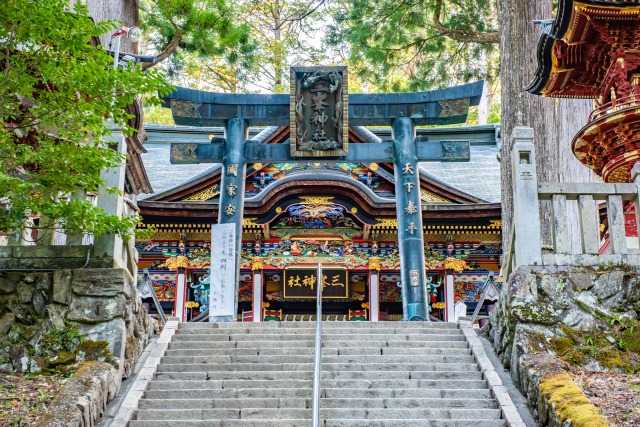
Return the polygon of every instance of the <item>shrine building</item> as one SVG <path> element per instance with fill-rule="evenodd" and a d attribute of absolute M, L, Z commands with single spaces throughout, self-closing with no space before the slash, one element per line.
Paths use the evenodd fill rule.
<path fill-rule="evenodd" d="M 381 147 L 393 137 L 391 127 L 362 125 L 351 119 L 344 135 L 351 159 L 343 152 L 335 159 L 305 157 L 299 161 L 276 160 L 271 153 L 261 161 L 247 161 L 246 168 L 229 169 L 220 164 L 177 164 L 177 142 L 194 144 L 187 155 L 197 153 L 202 163 L 202 152 L 229 137 L 218 120 L 211 118 L 215 109 L 200 92 L 181 89 L 164 100 L 180 126 L 149 125 L 145 128 L 148 138 L 142 158 L 155 193 L 137 201 L 145 225 L 153 225 L 157 231 L 150 240 L 137 242 L 139 257 L 139 280 L 151 283 L 163 311 L 189 321 L 206 320 L 211 302 L 210 287 L 218 273 L 211 274 L 212 225 L 236 210 L 226 199 L 243 190 L 239 267 L 236 292 L 236 319 L 244 321 L 289 321 L 310 320 L 315 312 L 316 266 L 322 263 L 323 285 L 323 317 L 329 320 L 403 320 L 403 295 L 400 242 L 408 235 L 421 234 L 426 298 L 432 320 L 454 320 L 456 302 L 466 304 L 469 315 L 476 306 L 488 275 L 498 275 L 501 251 L 499 126 L 449 127 L 415 127 L 415 141 L 445 146 L 450 142 L 466 144 L 468 161 L 435 161 L 403 165 L 405 175 L 416 174 L 418 202 L 408 201 L 402 208 L 407 215 L 419 215 L 421 221 L 399 224 L 397 182 L 402 172 L 383 156 L 378 162 L 357 153 L 358 144 L 376 144 Z M 465 86 L 418 94 L 391 94 L 419 98 L 424 111 L 429 110 L 429 124 L 464 124 L 469 106 L 478 105 L 483 82 Z M 270 120 L 248 120 L 246 144 L 288 149 L 293 129 L 289 123 L 270 124 Z M 358 109 L 358 95 L 350 95 L 348 109 Z M 225 177 L 236 172 L 243 182 L 224 182 Z M 412 224 L 420 224 L 420 229 L 412 230 Z M 457 316 L 464 314 L 459 303 Z"/>

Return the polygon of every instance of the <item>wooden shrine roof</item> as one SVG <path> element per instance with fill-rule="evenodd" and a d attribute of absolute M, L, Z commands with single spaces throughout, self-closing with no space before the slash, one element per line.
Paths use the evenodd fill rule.
<path fill-rule="evenodd" d="M 536 50 L 538 65 L 532 82 L 524 89 L 534 94 L 552 97 L 583 98 L 598 98 L 606 88 L 610 69 L 624 52 L 637 52 L 640 47 L 639 27 L 640 21 L 640 3 L 636 0 L 559 0 L 556 19 L 542 21 L 540 36 Z"/>
<path fill-rule="evenodd" d="M 471 163 L 449 164 L 455 168 L 453 180 L 470 188 L 492 188 L 493 196 L 484 198 L 451 184 L 446 180 L 452 178 L 452 173 L 447 171 L 444 163 L 423 163 L 420 173 L 425 215 L 453 217 L 471 217 L 476 213 L 485 216 L 499 215 L 499 204 L 486 203 L 499 201 L 500 182 L 499 163 L 495 157 L 498 151 L 496 140 L 499 127 L 491 126 L 464 128 L 451 128 L 449 133 L 441 129 L 418 129 L 419 133 L 429 133 L 429 139 L 467 138 L 473 141 Z M 151 126 L 147 128 L 151 143 L 147 145 L 149 153 L 143 157 L 152 182 L 161 192 L 138 202 L 144 216 L 170 217 L 185 215 L 196 218 L 217 217 L 217 203 L 213 199 L 221 170 L 219 164 L 187 165 L 168 165 L 170 135 L 159 131 L 159 126 Z M 360 207 L 364 216 L 370 219 L 375 215 L 396 215 L 394 194 L 380 195 L 348 175 L 318 168 L 306 171 L 300 170 L 272 183 L 259 192 L 246 195 L 245 204 L 247 215 L 265 215 L 275 207 L 295 201 L 296 197 L 306 194 L 334 196 L 344 204 Z M 250 139 L 268 143 L 288 143 L 288 127 L 269 127 L 257 132 L 255 128 L 250 129 Z M 350 133 L 352 143 L 368 141 L 374 142 L 386 137 L 386 129 L 369 129 L 355 126 Z M 218 136 L 222 129 L 216 128 L 197 129 L 187 127 L 186 133 L 192 132 L 194 141 Z M 381 180 L 393 184 L 393 170 L 386 165 L 382 164 L 374 167 Z M 256 172 L 255 167 L 266 166 L 249 164 L 246 169 L 248 178 Z M 209 192 L 208 196 L 199 198 L 199 202 L 184 200 L 199 194 L 205 196 Z M 481 169 L 474 178 L 474 168 L 483 162 Z M 179 183 L 167 189 L 167 183 Z"/>

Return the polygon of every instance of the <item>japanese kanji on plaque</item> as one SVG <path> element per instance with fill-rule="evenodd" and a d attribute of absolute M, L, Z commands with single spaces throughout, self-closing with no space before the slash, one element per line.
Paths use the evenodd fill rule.
<path fill-rule="evenodd" d="M 288 268 L 284 270 L 284 298 L 316 298 L 317 287 L 318 283 L 317 274 L 317 268 Z M 323 298 L 348 298 L 348 291 L 347 270 L 343 268 L 323 268 L 322 273 Z"/>
<path fill-rule="evenodd" d="M 291 96 L 290 100 L 291 118 L 291 155 L 308 157 L 331 156 L 345 156 L 348 151 L 348 102 L 347 67 L 343 66 L 333 67 L 291 67 Z"/>

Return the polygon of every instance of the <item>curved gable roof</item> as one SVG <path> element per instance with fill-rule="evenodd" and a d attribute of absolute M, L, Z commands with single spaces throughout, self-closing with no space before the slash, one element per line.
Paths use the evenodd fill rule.
<path fill-rule="evenodd" d="M 471 161 L 463 163 L 445 163 L 433 162 L 420 164 L 420 176 L 423 189 L 435 195 L 459 204 L 495 203 L 500 201 L 500 167 L 496 156 L 499 150 L 493 138 L 493 145 L 485 141 L 483 145 L 471 145 Z M 169 163 L 169 139 L 160 141 L 164 144 L 154 143 L 147 145 L 148 153 L 141 154 L 154 187 L 161 191 L 145 198 L 140 198 L 141 203 L 148 202 L 179 202 L 218 183 L 221 164 L 173 165 Z M 272 126 L 258 131 L 252 130 L 252 139 L 268 143 L 285 143 L 288 139 L 288 128 Z M 350 136 L 353 142 L 378 142 L 382 139 L 375 133 L 380 133 L 380 129 L 371 130 L 360 126 L 350 128 Z M 393 170 L 381 164 L 376 173 L 383 179 L 390 183 L 394 182 Z M 223 132 L 222 128 L 209 128 L 199 131 L 198 135 L 205 135 L 207 141 L 211 136 L 220 136 Z M 456 127 L 456 132 L 464 135 L 469 129 Z M 247 175 L 254 173 L 253 165 L 247 165 Z M 153 129 L 163 128 L 159 126 L 153 126 L 148 133 L 153 134 Z M 192 130 L 196 136 L 197 128 L 186 128 Z M 247 198 L 252 199 L 257 196 L 253 195 Z M 178 131 L 181 127 L 172 128 Z M 493 132 L 494 126 L 490 126 Z"/>

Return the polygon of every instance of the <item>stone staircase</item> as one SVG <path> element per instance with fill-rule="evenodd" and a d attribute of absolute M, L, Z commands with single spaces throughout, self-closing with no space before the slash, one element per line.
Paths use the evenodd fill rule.
<path fill-rule="evenodd" d="M 456 324 L 411 322 L 323 322 L 321 417 L 325 426 L 363 426 L 503 427 L 507 424 L 462 332 Z M 310 426 L 315 322 L 265 323 L 210 323 L 180 324 L 129 425 L 133 427 L 224 426 Z"/>

